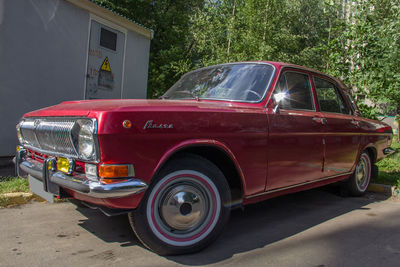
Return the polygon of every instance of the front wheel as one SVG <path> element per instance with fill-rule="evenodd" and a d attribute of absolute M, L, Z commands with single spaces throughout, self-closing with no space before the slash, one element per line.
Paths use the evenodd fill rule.
<path fill-rule="evenodd" d="M 366 191 L 369 185 L 371 177 L 371 170 L 372 168 L 371 161 L 370 157 L 368 153 L 364 151 L 360 156 L 360 158 L 355 170 L 355 171 L 352 175 L 347 182 L 347 187 L 349 191 L 349 193 L 353 196 L 359 196 L 363 195 Z"/>
<path fill-rule="evenodd" d="M 224 175 L 213 163 L 197 155 L 186 154 L 185 156 L 170 161 L 155 178 L 137 210 L 129 214 L 131 225 L 137 236 L 145 246 L 161 255 L 168 255 L 189 253 L 197 251 L 203 248 L 213 241 L 221 232 L 229 217 L 230 190 Z"/>

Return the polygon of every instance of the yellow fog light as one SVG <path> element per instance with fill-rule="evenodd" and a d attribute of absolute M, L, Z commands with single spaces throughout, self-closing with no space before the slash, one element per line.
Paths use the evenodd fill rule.
<path fill-rule="evenodd" d="M 74 169 L 74 160 L 66 158 L 59 157 L 57 160 L 57 169 L 62 172 L 69 174 L 71 174 Z"/>
<path fill-rule="evenodd" d="M 56 169 L 56 161 L 53 159 L 52 159 L 48 161 L 48 170 L 55 171 Z"/>

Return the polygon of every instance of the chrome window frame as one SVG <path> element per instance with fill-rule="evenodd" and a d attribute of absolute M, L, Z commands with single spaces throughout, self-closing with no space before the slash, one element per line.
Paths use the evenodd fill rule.
<path fill-rule="evenodd" d="M 269 100 L 272 98 L 273 98 L 273 94 L 277 87 L 282 76 L 288 72 L 297 73 L 308 76 L 308 77 L 310 84 L 310 88 L 312 99 L 313 109 L 297 109 L 291 108 L 289 109 L 279 106 L 279 109 L 284 110 L 295 110 L 300 111 L 317 112 L 316 108 L 315 97 L 315 96 L 312 84 L 311 83 L 311 76 L 312 76 L 308 71 L 304 70 L 304 72 L 299 69 L 299 71 L 291 69 L 290 68 L 292 67 L 286 67 L 290 69 L 286 70 L 283 68 L 282 68 L 278 78 L 277 79 L 275 86 Z M 267 104 L 268 106 L 268 102 L 269 102 L 268 100 Z"/>
<path fill-rule="evenodd" d="M 312 75 L 316 96 L 318 101 L 319 111 L 323 113 L 337 114 L 344 115 L 353 115 L 353 111 L 352 107 L 349 106 L 339 86 L 334 82 L 324 77 L 320 77 L 313 75 Z M 317 78 L 325 81 L 331 83 L 334 87 L 334 88 L 337 93 L 341 97 L 343 102 L 346 106 L 349 111 L 349 113 L 335 112 L 325 111 L 321 110 L 321 108 L 318 96 L 317 89 L 315 81 L 315 78 Z"/>

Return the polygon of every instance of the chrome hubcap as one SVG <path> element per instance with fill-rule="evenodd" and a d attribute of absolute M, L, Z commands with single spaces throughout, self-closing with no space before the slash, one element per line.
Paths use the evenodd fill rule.
<path fill-rule="evenodd" d="M 356 175 L 357 183 L 360 188 L 363 188 L 368 179 L 368 165 L 367 160 L 363 157 L 362 157 L 359 162 L 356 169 Z"/>
<path fill-rule="evenodd" d="M 212 232 L 219 221 L 222 205 L 219 192 L 212 180 L 202 173 L 192 170 L 178 170 L 167 175 L 155 184 L 148 198 L 146 206 L 146 214 L 150 229 L 155 234 L 157 238 L 170 245 L 177 246 L 186 246 L 195 244 L 206 237 Z"/>
<path fill-rule="evenodd" d="M 203 192 L 194 185 L 188 184 L 181 184 L 183 185 L 174 186 L 167 190 L 161 200 L 159 208 L 161 217 L 165 224 L 173 230 L 188 231 L 197 227 L 202 223 L 207 213 L 207 209 L 208 203 L 207 198 Z"/>

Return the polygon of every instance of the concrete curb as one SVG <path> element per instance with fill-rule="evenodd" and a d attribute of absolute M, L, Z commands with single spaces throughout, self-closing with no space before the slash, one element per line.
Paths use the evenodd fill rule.
<path fill-rule="evenodd" d="M 400 190 L 396 189 L 396 187 L 394 186 L 379 184 L 372 183 L 368 186 L 367 191 L 370 192 L 381 193 L 387 196 L 389 196 L 400 197 Z"/>
<path fill-rule="evenodd" d="M 0 207 L 5 207 L 19 205 L 25 204 L 32 200 L 37 200 L 35 201 L 43 202 L 44 200 L 35 194 L 23 192 L 16 192 L 14 193 L 9 193 L 1 194 L 0 197 Z"/>

